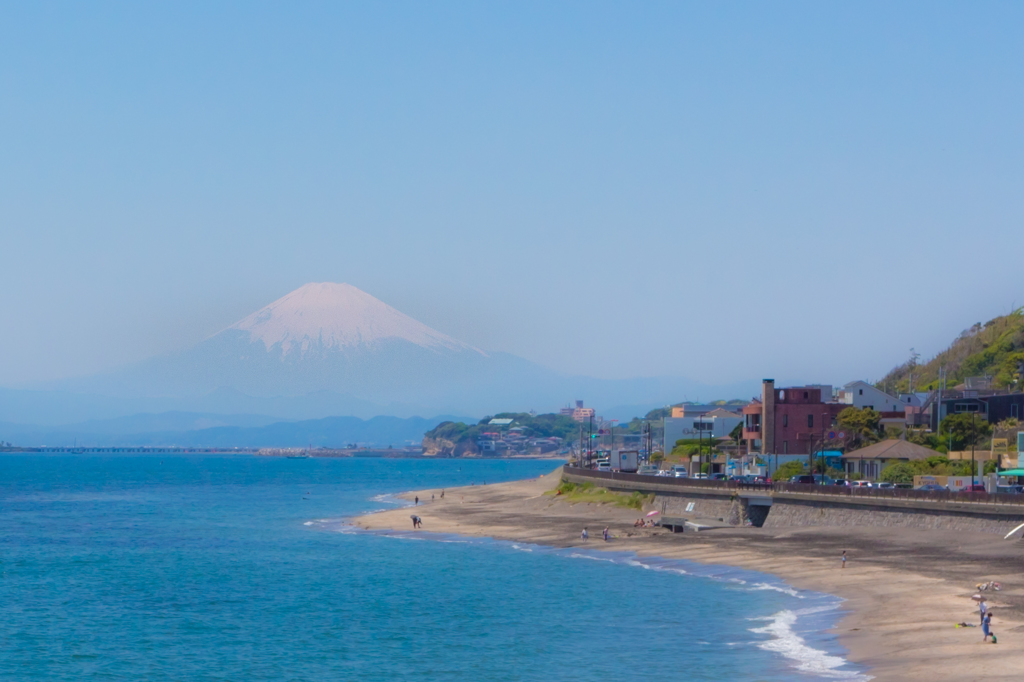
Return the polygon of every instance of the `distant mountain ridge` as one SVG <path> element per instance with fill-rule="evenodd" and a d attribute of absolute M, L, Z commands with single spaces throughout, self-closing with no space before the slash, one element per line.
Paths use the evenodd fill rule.
<path fill-rule="evenodd" d="M 350 284 L 310 283 L 263 307 L 189 349 L 157 357 L 91 377 L 52 382 L 34 391 L 0 390 L 0 421 L 49 423 L 126 415 L 142 411 L 175 411 L 267 414 L 296 420 L 342 414 L 361 416 L 435 414 L 481 415 L 502 410 L 553 411 L 579 397 L 594 405 L 662 404 L 688 397 L 750 394 L 757 388 L 754 382 L 705 388 L 683 379 L 671 377 L 613 380 L 564 375 L 508 353 L 487 352 L 428 327 Z"/>

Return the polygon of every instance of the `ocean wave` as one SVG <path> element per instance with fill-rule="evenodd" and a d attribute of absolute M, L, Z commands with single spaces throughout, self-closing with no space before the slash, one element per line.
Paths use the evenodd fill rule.
<path fill-rule="evenodd" d="M 804 597 L 794 588 L 783 585 L 775 585 L 768 583 L 760 582 L 762 583 L 756 583 L 747 589 L 754 591 L 770 590 L 780 592 L 796 598 L 804 599 Z"/>
<path fill-rule="evenodd" d="M 802 672 L 828 678 L 848 680 L 859 682 L 872 679 L 872 677 L 858 672 L 840 669 L 848 663 L 845 659 L 811 647 L 792 629 L 801 613 L 815 613 L 834 609 L 835 605 L 825 607 L 805 609 L 799 611 L 783 610 L 769 617 L 750 620 L 770 620 L 769 624 L 763 627 L 750 629 L 752 633 L 768 635 L 772 638 L 757 645 L 764 650 L 779 654 L 795 662 L 795 667 Z"/>

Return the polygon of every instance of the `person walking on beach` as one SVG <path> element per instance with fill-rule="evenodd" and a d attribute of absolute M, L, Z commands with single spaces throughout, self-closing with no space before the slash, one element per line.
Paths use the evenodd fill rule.
<path fill-rule="evenodd" d="M 443 499 L 444 499 L 445 493 L 444 489 L 443 488 L 440 494 L 440 498 Z"/>
<path fill-rule="evenodd" d="M 582 531 L 581 536 L 581 538 L 585 543 L 588 539 L 588 531 L 585 527 Z"/>
<path fill-rule="evenodd" d="M 609 539 L 609 531 L 607 527 L 605 527 L 603 531 L 603 538 L 606 543 Z"/>
<path fill-rule="evenodd" d="M 980 617 L 982 625 L 984 625 L 986 616 L 988 609 L 986 600 L 983 597 L 979 602 L 979 607 Z"/>
<path fill-rule="evenodd" d="M 417 495 L 415 498 L 415 504 L 418 505 L 419 501 L 419 499 Z"/>
<path fill-rule="evenodd" d="M 994 641 L 996 636 L 992 633 L 990 628 L 991 624 L 991 613 L 986 612 L 982 619 L 983 639 L 984 642 L 987 642 L 989 637 L 992 636 Z"/>
<path fill-rule="evenodd" d="M 841 558 L 841 569 L 845 569 L 847 558 L 847 554 L 846 550 L 843 550 Z"/>

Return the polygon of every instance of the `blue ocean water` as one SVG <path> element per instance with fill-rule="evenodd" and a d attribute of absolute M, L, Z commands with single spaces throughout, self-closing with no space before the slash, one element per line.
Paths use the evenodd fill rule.
<path fill-rule="evenodd" d="M 642 676 L 668 680 L 866 679 L 839 657 L 842 651 L 825 630 L 838 619 L 837 601 L 827 595 L 797 592 L 766 575 L 617 554 L 566 550 L 427 534 L 356 532 L 343 519 L 387 505 L 387 495 L 405 490 L 527 478 L 552 471 L 551 461 L 327 459 L 286 459 L 243 456 L 68 456 L 0 455 L 0 680 L 601 680 Z"/>

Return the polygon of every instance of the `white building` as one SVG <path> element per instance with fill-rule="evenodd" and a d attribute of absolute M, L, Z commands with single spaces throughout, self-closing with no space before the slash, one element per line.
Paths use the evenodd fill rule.
<path fill-rule="evenodd" d="M 855 381 L 845 385 L 839 392 L 839 402 L 851 405 L 861 409 L 869 408 L 879 412 L 890 412 L 895 411 L 904 412 L 907 404 L 864 381 Z"/>
<path fill-rule="evenodd" d="M 717 438 L 728 437 L 733 429 L 743 422 L 743 415 L 718 407 L 706 411 L 697 406 L 697 410 L 692 410 L 691 406 L 687 406 L 682 416 L 665 417 L 664 422 L 664 431 L 663 452 L 670 453 L 677 440 L 686 439 L 697 439 L 701 438 L 712 441 Z M 691 411 L 696 413 L 687 415 Z"/>

